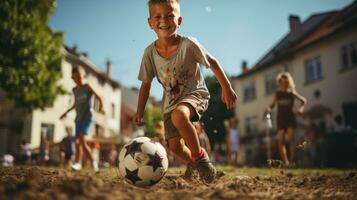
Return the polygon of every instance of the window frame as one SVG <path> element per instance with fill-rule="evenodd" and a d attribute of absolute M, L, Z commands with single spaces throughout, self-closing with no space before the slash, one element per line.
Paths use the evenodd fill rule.
<path fill-rule="evenodd" d="M 347 70 L 357 68 L 357 41 L 353 41 L 349 43 L 342 46 L 341 45 L 340 52 L 340 72 L 343 72 Z M 353 60 L 354 58 L 355 60 L 355 61 Z M 355 63 L 352 62 L 354 61 Z M 345 60 L 346 59 L 348 60 Z"/>
<path fill-rule="evenodd" d="M 305 83 L 307 84 L 319 81 L 323 79 L 323 72 L 322 67 L 321 56 L 314 56 L 316 57 L 310 58 L 305 60 L 304 64 L 305 68 Z"/>
<path fill-rule="evenodd" d="M 265 96 L 269 96 L 275 92 L 278 88 L 278 85 L 276 81 L 276 78 L 279 73 L 279 71 L 272 71 L 274 72 L 267 73 L 265 74 L 264 79 L 265 95 Z M 268 87 L 268 83 L 269 81 L 269 88 Z M 270 87 L 270 86 L 274 86 L 272 87 Z M 269 78 L 270 80 L 267 79 Z M 271 84 L 272 83 L 274 84 Z"/>
<path fill-rule="evenodd" d="M 255 81 L 253 80 L 249 80 L 244 82 L 243 83 L 242 85 L 243 89 L 242 87 L 243 95 L 243 102 L 248 102 L 253 101 L 257 98 L 256 91 Z M 245 92 L 248 91 L 248 93 Z"/>

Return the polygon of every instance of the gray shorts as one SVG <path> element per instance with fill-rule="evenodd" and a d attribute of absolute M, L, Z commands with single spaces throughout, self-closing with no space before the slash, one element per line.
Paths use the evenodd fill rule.
<path fill-rule="evenodd" d="M 199 121 L 203 113 L 207 110 L 208 106 L 208 99 L 199 99 L 201 100 L 195 99 L 187 98 L 185 99 L 184 99 L 177 104 L 178 105 L 182 103 L 186 103 L 192 106 L 192 107 L 195 112 L 195 113 L 191 119 L 192 122 L 196 122 Z M 173 124 L 171 119 L 171 115 L 172 111 L 169 112 L 164 114 L 164 121 L 165 135 L 165 139 L 167 140 L 176 137 L 181 137 L 179 132 L 175 126 Z"/>

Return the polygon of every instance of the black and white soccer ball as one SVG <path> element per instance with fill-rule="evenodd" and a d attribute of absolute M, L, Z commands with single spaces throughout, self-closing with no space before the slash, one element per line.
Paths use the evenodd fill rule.
<path fill-rule="evenodd" d="M 133 139 L 123 146 L 119 154 L 119 171 L 121 176 L 129 183 L 136 186 L 151 186 L 157 183 L 162 179 L 166 172 L 168 168 L 168 161 L 167 154 L 165 149 L 160 143 L 156 142 L 152 142 L 149 138 L 145 137 L 139 137 L 134 139 Z"/>

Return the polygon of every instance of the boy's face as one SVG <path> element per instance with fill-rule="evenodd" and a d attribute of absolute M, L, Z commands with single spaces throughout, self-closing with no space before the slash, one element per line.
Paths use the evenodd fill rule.
<path fill-rule="evenodd" d="M 82 83 L 82 79 L 79 73 L 72 73 L 72 79 L 76 84 L 77 85 L 81 85 Z"/>
<path fill-rule="evenodd" d="M 148 22 L 150 26 L 155 32 L 159 38 L 167 38 L 175 34 L 176 34 L 178 27 L 181 25 L 182 19 L 178 10 L 179 8 L 174 9 L 176 8 L 173 6 L 178 6 L 171 3 L 158 3 L 160 4 L 155 4 L 150 6 L 150 17 L 148 20 Z"/>

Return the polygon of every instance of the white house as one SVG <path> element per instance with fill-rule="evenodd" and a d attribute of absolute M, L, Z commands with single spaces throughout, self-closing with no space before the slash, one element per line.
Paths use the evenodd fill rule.
<path fill-rule="evenodd" d="M 63 47 L 62 76 L 62 78 L 59 82 L 68 93 L 68 94 L 60 96 L 56 99 L 52 107 L 49 107 L 43 110 L 38 109 L 33 111 L 29 114 L 25 114 L 25 112 L 15 108 L 12 102 L 6 101 L 4 92 L 0 96 L 0 103 L 1 107 L 0 112 L 0 155 L 6 153 L 17 154 L 22 139 L 26 139 L 34 149 L 39 146 L 41 138 L 41 134 L 46 134 L 49 140 L 54 143 L 60 142 L 66 135 L 65 127 L 70 127 L 74 132 L 74 125 L 75 111 L 70 112 L 65 119 L 61 120 L 59 118 L 63 112 L 73 105 L 74 99 L 72 93 L 72 89 L 75 85 L 71 78 L 71 72 L 72 68 L 79 65 L 84 71 L 85 82 L 89 83 L 102 99 L 105 113 L 106 114 L 98 113 L 98 100 L 93 97 L 93 121 L 89 131 L 89 137 L 96 136 L 100 138 L 109 138 L 118 136 L 120 132 L 121 96 L 121 87 L 119 83 L 111 78 L 111 63 L 107 62 L 107 72 L 101 72 L 98 67 L 89 60 L 85 54 L 77 52 L 76 48 Z"/>

